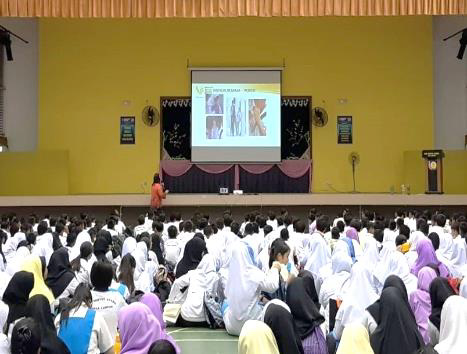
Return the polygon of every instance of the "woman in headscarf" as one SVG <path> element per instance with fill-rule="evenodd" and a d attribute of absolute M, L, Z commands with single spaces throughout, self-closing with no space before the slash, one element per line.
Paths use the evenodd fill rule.
<path fill-rule="evenodd" d="M 416 249 L 418 256 L 416 261 L 411 270 L 412 273 L 417 276 L 420 269 L 431 264 L 437 267 L 439 271 L 439 274 L 443 277 L 449 277 L 449 271 L 447 267 L 442 263 L 438 259 L 434 250 L 433 245 L 429 239 L 421 239 L 417 244 Z"/>
<path fill-rule="evenodd" d="M 336 354 L 352 354 L 356 353 L 361 354 L 374 354 L 373 349 L 371 348 L 369 336 L 368 332 L 363 325 L 355 323 L 354 324 L 350 324 L 344 329 L 341 340 L 338 347 Z"/>
<path fill-rule="evenodd" d="M 419 332 L 413 315 L 410 309 L 405 303 L 405 295 L 396 287 L 391 286 L 384 289 L 381 295 L 380 302 L 380 320 L 376 329 L 370 338 L 371 347 L 376 354 L 392 354 L 396 353 L 403 354 L 411 354 L 425 345 Z"/>
<path fill-rule="evenodd" d="M 375 268 L 378 263 L 380 259 L 380 257 L 378 247 L 376 240 L 372 237 L 367 237 L 366 241 L 364 244 L 362 253 L 363 253 L 359 261 L 371 270 L 375 269 Z"/>
<path fill-rule="evenodd" d="M 135 289 L 145 292 L 150 292 L 154 290 L 154 286 L 153 282 L 154 276 L 156 269 L 156 264 L 152 261 L 148 261 L 148 250 L 147 246 L 145 242 L 138 242 L 135 250 L 131 254 L 134 258 L 136 263 L 136 267 L 134 273 L 134 277 Z"/>
<path fill-rule="evenodd" d="M 124 242 L 122 248 L 122 258 L 127 254 L 131 254 L 137 247 L 137 242 L 135 238 L 130 236 L 131 237 L 127 237 Z"/>
<path fill-rule="evenodd" d="M 390 252 L 388 259 L 387 265 L 387 269 L 385 274 L 381 272 L 379 274 L 376 278 L 380 284 L 384 284 L 386 277 L 392 275 L 396 275 L 401 278 L 405 285 L 408 294 L 410 294 L 417 289 L 417 277 L 413 274 L 410 271 L 407 260 L 403 254 L 399 250 L 395 250 Z M 382 275 L 384 275 L 384 279 L 379 278 Z"/>
<path fill-rule="evenodd" d="M 409 302 L 417 323 L 418 328 L 424 340 L 425 344 L 429 344 L 430 340 L 428 330 L 429 315 L 431 314 L 431 303 L 429 291 L 431 282 L 437 277 L 436 273 L 431 267 L 423 267 L 418 274 L 418 290 L 409 295 Z"/>
<path fill-rule="evenodd" d="M 223 316 L 227 332 L 232 335 L 239 335 L 243 324 L 248 320 L 252 319 L 257 320 L 261 318 L 263 308 L 259 303 L 259 298 L 261 291 L 271 293 L 277 290 L 279 285 L 279 274 L 281 267 L 278 262 L 274 262 L 268 273 L 264 273 L 256 266 L 256 262 L 253 256 L 253 252 L 245 242 L 238 242 L 233 245 L 232 256 L 230 261 L 226 287 L 225 290 L 226 300 L 223 307 Z"/>
<path fill-rule="evenodd" d="M 358 232 L 354 227 L 349 227 L 349 228 L 346 232 L 346 237 L 352 240 L 352 245 L 354 249 L 356 259 L 359 260 L 362 255 L 363 254 L 361 244 L 360 246 L 360 241 L 359 237 Z"/>
<path fill-rule="evenodd" d="M 176 278 L 178 278 L 186 274 L 188 271 L 196 269 L 201 260 L 203 256 L 207 251 L 206 245 L 205 241 L 198 237 L 194 237 L 189 241 L 188 241 L 185 247 L 183 257 L 177 265 L 175 274 Z"/>
<path fill-rule="evenodd" d="M 46 280 L 46 284 L 52 291 L 55 298 L 68 297 L 73 295 L 76 288 L 79 284 L 71 267 L 68 252 L 66 248 L 62 247 L 53 253 L 47 268 L 48 270 L 48 275 Z"/>
<path fill-rule="evenodd" d="M 160 323 L 147 306 L 141 303 L 135 302 L 121 309 L 118 314 L 118 325 L 122 347 L 121 348 L 121 354 L 146 354 L 153 342 L 160 339 L 164 339 L 170 341 L 176 349 L 176 353 L 180 353 L 180 350 L 174 341 L 169 337 L 165 333 L 161 328 Z"/>
<path fill-rule="evenodd" d="M 8 285 L 3 295 L 3 301 L 9 308 L 8 316 L 5 324 L 4 333 L 8 333 L 10 329 L 9 326 L 19 319 L 25 316 L 26 306 L 30 293 L 34 286 L 34 277 L 32 273 L 24 271 L 20 271 L 15 273 Z"/>
<path fill-rule="evenodd" d="M 312 273 L 315 281 L 315 286 L 318 293 L 320 291 L 321 281 L 319 278 L 319 273 L 320 269 L 328 264 L 331 260 L 331 256 L 330 249 L 323 237 L 319 234 L 310 238 L 307 251 L 308 255 L 301 261 L 305 264 L 304 269 Z"/>
<path fill-rule="evenodd" d="M 180 315 L 177 322 L 178 326 L 183 327 L 196 326 L 196 327 L 203 326 L 201 327 L 207 326 L 206 320 L 204 301 L 204 296 L 205 292 L 212 289 L 214 283 L 219 279 L 219 275 L 217 273 L 215 259 L 209 254 L 205 254 L 198 266 L 195 270 L 190 271 L 175 281 L 172 287 L 171 292 L 186 292 L 185 299 L 181 307 Z M 170 296 L 176 296 L 171 294 Z M 180 290 L 185 289 L 184 291 Z"/>
<path fill-rule="evenodd" d="M 333 274 L 324 280 L 321 286 L 319 296 L 319 303 L 321 304 L 320 313 L 324 315 L 327 330 L 329 327 L 329 299 L 336 299 L 339 294 L 341 294 L 342 287 L 349 281 L 352 264 L 352 260 L 348 254 L 343 252 L 339 252 L 334 254 L 333 255 L 331 260 L 332 266 L 332 272 Z"/>
<path fill-rule="evenodd" d="M 273 354 L 280 354 L 276 340 L 271 329 L 263 322 L 255 320 L 248 320 L 244 325 L 240 334 L 238 345 L 238 354 L 260 354 L 264 353 Z"/>
<path fill-rule="evenodd" d="M 52 315 L 50 311 L 50 306 L 46 297 L 42 295 L 36 295 L 30 298 L 26 306 L 26 311 L 25 316 L 33 318 L 39 326 L 41 334 L 41 354 L 69 354 L 70 352 L 62 340 L 57 337 L 56 328 L 55 328 Z"/>
<path fill-rule="evenodd" d="M 466 242 L 461 236 L 457 236 L 454 240 L 452 244 L 451 251 L 452 249 L 451 259 L 447 263 L 448 266 L 451 272 L 453 277 L 462 278 L 467 271 L 467 267 L 466 262 L 467 262 L 466 247 Z"/>
<path fill-rule="evenodd" d="M 365 314 L 366 316 L 362 319 L 362 323 L 367 329 L 370 335 L 375 331 L 381 320 L 381 302 L 379 298 L 377 301 L 376 301 L 366 309 Z M 406 307 L 412 312 L 410 305 L 408 301 L 408 295 L 406 287 L 402 279 L 395 275 L 390 275 L 386 280 L 383 286 L 383 290 L 389 287 L 394 287 L 398 289 L 403 294 L 402 298 Z"/>
<path fill-rule="evenodd" d="M 152 313 L 157 319 L 161 325 L 161 329 L 165 331 L 165 323 L 163 320 L 163 310 L 161 302 L 158 296 L 152 293 L 146 293 L 141 297 L 140 302 L 148 306 Z"/>
<path fill-rule="evenodd" d="M 25 245 L 18 248 L 17 251 L 10 254 L 10 259 L 7 264 L 6 271 L 8 275 L 12 276 L 21 269 L 21 267 L 25 259 L 29 257 L 31 253 L 30 252 L 29 248 Z"/>
<path fill-rule="evenodd" d="M 264 321 L 271 329 L 276 339 L 280 354 L 304 354 L 304 349 L 298 331 L 291 313 L 283 306 L 276 303 L 270 303 L 267 307 L 264 316 Z M 278 302 L 281 300 L 273 300 Z"/>
<path fill-rule="evenodd" d="M 466 342 L 465 335 L 467 331 L 467 299 L 459 296 L 451 296 L 445 301 L 441 315 L 441 319 L 439 343 L 435 347 L 436 352 L 440 354 L 462 354 L 466 352 Z"/>
<path fill-rule="evenodd" d="M 324 317 L 320 314 L 319 310 L 313 301 L 313 298 L 316 294 L 313 281 L 309 278 L 297 277 L 288 286 L 286 297 L 286 302 L 290 309 L 295 323 L 298 334 L 301 339 L 305 354 L 319 354 L 326 353 L 327 349 L 325 336 L 319 326 L 325 321 Z"/>
<path fill-rule="evenodd" d="M 32 256 L 25 260 L 22 266 L 22 270 L 32 273 L 34 277 L 34 287 L 30 293 L 30 297 L 38 294 L 42 294 L 48 299 L 50 304 L 54 303 L 55 298 L 51 290 L 47 286 L 44 281 L 44 272 L 46 275 L 46 270 L 45 263 L 40 257 Z"/>
<path fill-rule="evenodd" d="M 340 339 L 342 332 L 347 324 L 361 320 L 367 307 L 378 299 L 372 274 L 365 266 L 360 264 L 358 262 L 353 265 L 348 285 L 338 297 L 342 299 L 342 303 L 337 312 L 334 330 L 335 338 Z"/>
<path fill-rule="evenodd" d="M 430 343 L 433 345 L 437 344 L 439 340 L 439 333 L 441 320 L 441 316 L 442 308 L 445 302 L 450 296 L 455 295 L 454 291 L 450 285 L 448 279 L 440 277 L 436 277 L 438 278 L 433 279 L 430 285 L 429 289 L 431 304 L 431 313 L 429 317 L 428 327 L 428 331 L 430 339 Z"/>

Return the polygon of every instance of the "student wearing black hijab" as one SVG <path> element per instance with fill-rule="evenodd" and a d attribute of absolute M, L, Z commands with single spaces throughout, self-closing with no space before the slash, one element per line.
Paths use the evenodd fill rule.
<path fill-rule="evenodd" d="M 314 279 L 312 273 L 306 270 L 301 270 L 298 275 L 298 277 L 304 279 L 304 285 L 307 292 L 318 310 L 320 309 L 321 304 L 320 304 L 318 295 L 316 289 Z"/>
<path fill-rule="evenodd" d="M 299 277 L 293 280 L 288 287 L 286 297 L 286 302 L 291 310 L 298 334 L 302 340 L 302 344 L 306 353 L 325 353 L 327 349 L 325 336 L 319 326 L 325 321 L 324 317 L 320 314 L 312 299 L 312 293 L 315 292 L 314 283 L 313 279 Z"/>
<path fill-rule="evenodd" d="M 46 284 L 52 291 L 55 298 L 58 298 L 64 291 L 75 277 L 70 264 L 68 250 L 63 247 L 53 253 L 50 259 L 49 263 L 47 267 L 48 271 L 48 275 L 46 280 Z"/>
<path fill-rule="evenodd" d="M 4 330 L 4 333 L 8 333 L 9 326 L 18 319 L 25 316 L 27 302 L 29 298 L 29 295 L 34 286 L 34 278 L 33 274 L 25 271 L 19 271 L 13 275 L 13 276 L 4 292 L 3 298 L 3 302 L 8 305 L 9 311 Z"/>
<path fill-rule="evenodd" d="M 424 347 L 424 341 L 418 330 L 417 324 L 412 313 L 405 303 L 405 299 L 406 295 L 401 292 L 398 288 L 391 286 L 383 290 L 380 299 L 380 321 L 375 331 L 370 338 L 371 346 L 375 354 L 411 354 L 419 349 Z"/>
<path fill-rule="evenodd" d="M 445 302 L 450 296 L 455 295 L 454 291 L 450 285 L 448 279 L 441 277 L 437 277 L 431 282 L 429 290 L 430 297 L 431 301 L 432 311 L 429 317 L 428 330 L 430 337 L 430 342 L 434 345 L 438 343 L 439 339 L 439 335 L 441 319 L 441 314 L 442 308 Z"/>
<path fill-rule="evenodd" d="M 204 240 L 198 237 L 194 237 L 188 241 L 185 247 L 183 257 L 178 264 L 176 268 L 176 279 L 188 273 L 188 271 L 196 269 L 201 260 L 203 256 L 207 251 L 206 244 Z"/>
<path fill-rule="evenodd" d="M 41 354 L 71 354 L 67 347 L 60 338 L 58 338 L 52 315 L 50 311 L 50 305 L 48 299 L 44 296 L 39 294 L 31 297 L 27 303 L 25 315 L 34 319 L 39 326 L 41 334 Z"/>
<path fill-rule="evenodd" d="M 280 354 L 304 354 L 304 349 L 293 318 L 291 313 L 283 306 L 276 303 L 271 303 L 267 305 L 264 317 L 264 321 L 271 329 L 276 339 Z M 277 299 L 272 301 L 278 301 Z"/>
<path fill-rule="evenodd" d="M 409 310 L 413 317 L 413 313 L 410 306 L 408 299 L 408 294 L 404 283 L 401 278 L 395 275 L 390 275 L 385 281 L 383 286 L 383 290 L 389 287 L 394 287 L 400 290 L 403 295 L 403 299 L 405 304 Z M 380 299 L 379 299 L 367 308 L 367 310 L 371 315 L 378 325 L 381 319 L 381 312 L 380 305 L 381 307 Z"/>

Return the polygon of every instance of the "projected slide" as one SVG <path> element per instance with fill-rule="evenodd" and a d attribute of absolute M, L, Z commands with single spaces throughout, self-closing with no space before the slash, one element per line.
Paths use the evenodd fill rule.
<path fill-rule="evenodd" d="M 281 93 L 280 72 L 260 71 L 201 71 L 192 73 L 192 160 L 196 162 L 276 162 L 280 160 L 281 125 L 280 114 L 280 101 Z"/>

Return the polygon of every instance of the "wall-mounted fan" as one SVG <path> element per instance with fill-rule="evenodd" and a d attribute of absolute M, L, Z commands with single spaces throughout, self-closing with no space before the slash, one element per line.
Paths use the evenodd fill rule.
<path fill-rule="evenodd" d="M 352 166 L 353 187 L 353 193 L 356 193 L 356 189 L 355 170 L 356 166 L 360 161 L 360 157 L 358 153 L 356 152 L 351 152 L 348 157 L 349 161 L 349 162 Z"/>
<path fill-rule="evenodd" d="M 323 127 L 327 124 L 328 120 L 328 115 L 325 109 L 320 107 L 316 107 L 312 109 L 312 124 L 317 127 Z"/>
<path fill-rule="evenodd" d="M 144 124 L 151 127 L 155 126 L 159 123 L 160 117 L 159 111 L 158 111 L 156 107 L 148 105 L 149 106 L 145 106 L 142 113 L 142 117 Z"/>

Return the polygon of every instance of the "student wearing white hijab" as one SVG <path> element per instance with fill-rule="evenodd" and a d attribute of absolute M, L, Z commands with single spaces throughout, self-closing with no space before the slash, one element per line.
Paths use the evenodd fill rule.
<path fill-rule="evenodd" d="M 417 290 L 417 277 L 411 273 L 408 264 L 407 260 L 402 253 L 396 250 L 397 251 L 391 251 L 388 255 L 388 259 L 386 273 L 381 273 L 376 277 L 379 283 L 378 286 L 382 287 L 388 276 L 392 275 L 396 275 L 401 278 L 405 285 L 407 290 L 408 295 Z"/>
<path fill-rule="evenodd" d="M 124 242 L 122 248 L 122 259 L 126 254 L 130 253 L 130 254 L 137 249 L 137 242 L 135 238 L 131 237 L 127 237 Z"/>
<path fill-rule="evenodd" d="M 466 352 L 466 346 L 465 334 L 467 330 L 467 299 L 457 295 L 453 295 L 446 300 L 443 306 L 441 314 L 440 335 L 438 344 L 435 347 L 436 352 L 440 354 L 462 354 Z"/>
<path fill-rule="evenodd" d="M 342 303 L 337 312 L 336 316 L 335 327 L 333 331 L 337 339 L 339 340 L 346 325 L 351 323 L 358 322 L 364 317 L 366 308 L 377 300 L 379 296 L 376 291 L 372 274 L 367 268 L 357 262 L 353 266 L 347 288 L 342 290 L 344 291 L 340 297 L 342 298 Z"/>
<path fill-rule="evenodd" d="M 466 244 L 465 239 L 460 236 L 454 228 L 452 232 L 453 241 L 451 249 L 452 251 L 451 258 L 448 262 L 448 267 L 451 272 L 453 277 L 458 277 L 460 278 L 467 274 L 467 268 L 466 261 L 467 263 L 466 248 Z"/>
<path fill-rule="evenodd" d="M 343 252 L 333 254 L 331 261 L 332 267 L 332 275 L 323 280 L 318 297 L 321 305 L 320 309 L 320 313 L 324 316 L 325 320 L 326 330 L 329 326 L 329 300 L 337 298 L 338 294 L 341 294 L 342 286 L 349 280 L 352 266 L 352 258 Z"/>
<path fill-rule="evenodd" d="M 363 253 L 359 261 L 371 270 L 374 270 L 380 259 L 380 257 L 377 243 L 375 239 L 371 236 L 370 236 L 368 237 L 367 237 L 364 244 L 363 245 Z"/>
<path fill-rule="evenodd" d="M 310 236 L 309 249 L 302 263 L 305 262 L 304 269 L 312 273 L 315 281 L 315 286 L 318 293 L 321 285 L 319 278 L 319 272 L 321 268 L 327 265 L 331 261 L 331 257 L 330 250 L 326 242 L 322 236 L 318 234 L 314 236 Z"/>
<path fill-rule="evenodd" d="M 29 248 L 25 246 L 22 246 L 18 248 L 18 249 L 15 253 L 9 254 L 11 255 L 10 259 L 7 264 L 6 270 L 5 272 L 11 277 L 17 272 L 21 270 L 22 264 L 26 258 L 27 258 L 31 255 Z"/>
<path fill-rule="evenodd" d="M 261 291 L 272 293 L 278 289 L 279 281 L 280 264 L 275 262 L 267 274 L 263 273 L 256 265 L 256 261 L 253 257 L 253 252 L 245 242 L 237 242 L 233 247 L 225 292 L 228 307 L 225 310 L 223 316 L 227 332 L 232 335 L 239 335 L 243 325 L 248 320 L 260 320 L 263 308 L 258 302 Z"/>
<path fill-rule="evenodd" d="M 196 269 L 190 271 L 176 280 L 173 285 L 169 299 L 177 296 L 171 293 L 187 287 L 183 295 L 185 299 L 181 307 L 180 317 L 184 320 L 179 324 L 183 327 L 198 323 L 205 323 L 206 319 L 205 315 L 204 298 L 205 291 L 212 289 L 213 285 L 219 278 L 219 276 L 216 271 L 216 263 L 214 257 L 209 254 L 205 254 Z"/>

